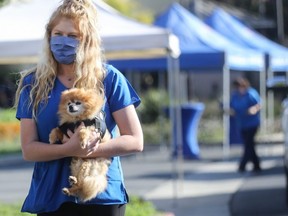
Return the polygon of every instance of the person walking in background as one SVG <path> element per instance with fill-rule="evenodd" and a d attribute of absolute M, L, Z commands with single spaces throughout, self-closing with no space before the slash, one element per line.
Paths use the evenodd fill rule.
<path fill-rule="evenodd" d="M 259 158 L 256 152 L 255 147 L 255 136 L 257 132 L 260 125 L 260 97 L 258 93 L 255 89 L 251 87 L 249 82 L 246 78 L 240 77 L 232 82 L 235 89 L 231 96 L 230 107 L 230 114 L 235 116 L 236 123 L 237 127 L 240 131 L 244 145 L 244 149 L 242 157 L 239 164 L 239 172 L 245 172 L 246 164 L 250 161 L 254 164 L 253 171 L 257 172 L 261 170 Z"/>
<path fill-rule="evenodd" d="M 144 144 L 142 128 L 135 109 L 141 102 L 137 94 L 125 77 L 114 67 L 105 63 L 102 56 L 101 40 L 97 26 L 97 12 L 92 0 L 64 0 L 52 15 L 46 27 L 43 52 L 36 68 L 22 72 L 15 98 L 16 116 L 21 122 L 21 145 L 24 159 L 35 163 L 30 189 L 22 207 L 22 211 L 37 214 L 37 216 L 94 216 L 98 215 L 111 216 L 125 216 L 125 205 L 129 200 L 125 187 L 121 165 L 120 156 L 143 151 Z M 97 92 L 102 92 L 105 99 L 105 104 L 102 108 L 106 116 L 105 121 L 112 138 L 104 143 L 99 145 L 101 139 L 100 134 L 95 132 L 91 137 L 86 148 L 82 149 L 80 145 L 79 132 L 83 123 L 73 132 L 68 130 L 62 144 L 49 144 L 49 135 L 52 129 L 59 126 L 59 119 L 57 114 L 60 97 L 63 91 L 73 88 L 80 88 L 91 89 Z M 84 203 L 79 202 L 76 198 L 62 193 L 62 188 L 69 187 L 70 164 L 72 157 L 90 158 L 99 157 L 112 158 L 107 175 L 108 183 L 107 189 L 95 198 Z"/>

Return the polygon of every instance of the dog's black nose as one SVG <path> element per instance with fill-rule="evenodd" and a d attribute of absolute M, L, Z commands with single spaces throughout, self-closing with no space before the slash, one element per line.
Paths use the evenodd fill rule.
<path fill-rule="evenodd" d="M 69 112 L 76 112 L 77 110 L 75 106 L 71 105 L 69 107 Z"/>

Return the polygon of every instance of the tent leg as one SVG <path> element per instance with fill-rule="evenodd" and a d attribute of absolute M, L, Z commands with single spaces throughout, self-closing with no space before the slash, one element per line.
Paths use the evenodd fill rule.
<path fill-rule="evenodd" d="M 224 109 L 223 116 L 223 159 L 228 159 L 230 156 L 230 135 L 229 137 L 230 131 L 230 116 L 227 112 L 230 108 L 230 71 L 225 65 L 223 68 L 223 111 Z"/>
<path fill-rule="evenodd" d="M 171 135 L 170 144 L 172 156 L 175 145 L 173 142 L 176 142 L 176 149 L 177 153 L 176 156 L 176 160 L 172 160 L 173 185 L 173 197 L 174 203 L 176 206 L 179 194 L 182 188 L 184 175 L 183 170 L 183 160 L 182 137 L 182 124 L 181 120 L 180 99 L 181 97 L 179 87 L 180 82 L 180 78 L 179 61 L 171 56 L 168 56 L 168 71 L 170 103 L 170 109 L 171 131 Z M 176 132 L 174 127 L 174 126 L 176 126 Z M 176 140 L 175 138 L 176 135 Z"/>

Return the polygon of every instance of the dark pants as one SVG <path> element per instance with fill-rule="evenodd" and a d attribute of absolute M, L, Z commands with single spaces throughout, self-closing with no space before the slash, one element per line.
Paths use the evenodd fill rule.
<path fill-rule="evenodd" d="M 240 171 L 244 171 L 247 163 L 250 161 L 252 162 L 254 166 L 254 170 L 259 170 L 260 168 L 259 159 L 256 153 L 255 148 L 255 136 L 257 132 L 258 128 L 259 127 L 251 127 L 253 128 L 243 129 L 242 128 L 241 133 L 244 144 L 244 152 L 242 158 L 240 162 L 239 169 Z"/>
<path fill-rule="evenodd" d="M 37 214 L 37 216 L 99 216 L 123 216 L 125 215 L 125 211 L 126 205 L 84 205 L 72 203 L 64 203 L 57 211 L 49 213 L 45 213 Z"/>

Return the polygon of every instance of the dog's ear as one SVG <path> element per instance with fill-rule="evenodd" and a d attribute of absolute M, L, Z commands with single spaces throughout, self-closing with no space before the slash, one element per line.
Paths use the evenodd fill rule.
<path fill-rule="evenodd" d="M 66 94 L 71 90 L 67 89 L 69 90 L 65 90 L 61 93 L 62 97 L 66 95 L 64 94 Z"/>

